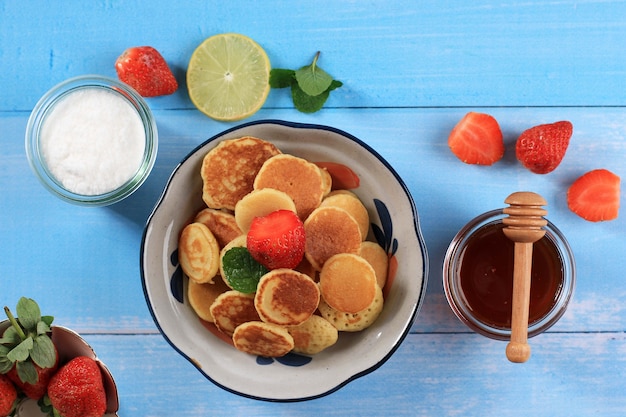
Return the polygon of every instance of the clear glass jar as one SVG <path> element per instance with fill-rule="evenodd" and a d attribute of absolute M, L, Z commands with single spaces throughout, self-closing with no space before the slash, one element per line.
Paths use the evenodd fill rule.
<path fill-rule="evenodd" d="M 445 255 L 443 267 L 443 282 L 445 295 L 454 314 L 473 331 L 496 340 L 510 340 L 510 302 L 505 298 L 511 294 L 508 290 L 512 285 L 513 242 L 509 242 L 506 237 L 500 238 L 497 234 L 503 226 L 502 219 L 506 217 L 501 208 L 483 214 L 473 219 L 460 230 L 451 242 Z M 545 236 L 533 245 L 533 271 L 545 276 L 533 276 L 531 283 L 531 311 L 529 319 L 528 337 L 533 337 L 547 330 L 562 317 L 573 294 L 576 278 L 574 257 L 570 247 L 562 233 L 548 220 Z M 503 317 L 508 307 L 508 324 Z M 494 258 L 489 258 L 490 254 L 485 248 L 491 248 Z M 504 251 L 507 256 L 501 256 L 500 250 Z"/>
<path fill-rule="evenodd" d="M 156 158 L 158 146 L 158 136 L 156 123 L 149 107 L 142 97 L 129 86 L 114 79 L 96 75 L 86 75 L 69 79 L 55 86 L 42 97 L 35 106 L 28 121 L 25 138 L 26 153 L 31 168 L 45 188 L 56 196 L 67 202 L 87 206 L 106 206 L 117 202 L 129 196 L 142 185 L 152 170 Z M 145 144 L 141 160 L 133 174 L 125 176 L 122 184 L 106 191 L 93 193 L 81 193 L 64 186 L 63 182 L 53 174 L 42 149 L 42 129 L 46 120 L 61 101 L 75 93 L 92 89 L 109 92 L 125 101 L 139 118 L 145 135 Z"/>

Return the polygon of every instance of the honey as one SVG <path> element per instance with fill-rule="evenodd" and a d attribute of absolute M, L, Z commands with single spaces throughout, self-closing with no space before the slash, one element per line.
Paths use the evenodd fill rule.
<path fill-rule="evenodd" d="M 511 328 L 511 306 L 513 282 L 514 250 L 514 242 L 505 236 L 502 230 L 505 226 L 501 223 L 493 223 L 481 227 L 469 237 L 461 257 L 460 284 L 468 306 L 477 319 L 491 326 L 505 328 Z M 533 244 L 533 254 L 529 311 L 529 324 L 535 323 L 551 311 L 563 286 L 563 272 L 562 263 L 557 248 L 546 236 Z"/>
<path fill-rule="evenodd" d="M 500 208 L 482 214 L 469 221 L 454 237 L 445 254 L 443 268 L 443 282 L 445 295 L 454 315 L 473 331 L 497 340 L 509 340 L 511 335 L 511 323 L 514 259 L 514 242 L 505 236 L 503 230 L 505 226 L 502 221 L 506 216 Z M 548 220 L 545 228 L 545 236 L 533 244 L 529 313 L 528 337 L 533 337 L 547 330 L 562 317 L 573 294 L 575 283 L 575 265 L 572 251 L 563 234 Z"/>

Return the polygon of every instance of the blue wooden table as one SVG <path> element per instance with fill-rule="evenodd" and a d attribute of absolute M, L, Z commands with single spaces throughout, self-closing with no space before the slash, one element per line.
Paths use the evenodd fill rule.
<path fill-rule="evenodd" d="M 605 168 L 626 177 L 626 1 L 454 1 L 408 2 L 387 0 L 292 2 L 270 1 L 70 1 L 62 2 L 0 0 L 0 304 L 14 306 L 20 296 L 36 298 L 45 312 L 55 316 L 55 322 L 80 332 L 110 368 L 118 383 L 121 416 L 358 416 L 362 415 L 485 416 L 617 416 L 626 413 L 626 212 L 610 223 L 588 223 L 567 210 L 565 191 L 575 178 L 593 168 Z M 430 272 L 425 303 L 401 347 L 385 365 L 326 397 L 302 403 L 270 403 L 243 398 L 215 387 L 163 340 L 147 309 L 139 275 L 139 249 L 144 224 L 177 161 L 204 140 L 236 124 L 212 121 L 192 107 L 184 82 L 186 65 L 195 47 L 209 35 L 235 31 L 252 37 L 265 48 L 274 67 L 293 68 L 309 63 L 316 51 L 322 51 L 319 65 L 344 83 L 318 114 L 306 115 L 295 111 L 286 90 L 273 90 L 263 108 L 248 120 L 273 119 L 330 125 L 359 137 L 385 157 L 404 179 L 416 201 L 430 258 Z M 82 208 L 62 202 L 43 189 L 29 169 L 24 150 L 24 129 L 34 104 L 51 86 L 72 76 L 91 74 L 115 76 L 114 61 L 126 47 L 151 44 L 163 53 L 182 85 L 172 96 L 147 99 L 158 121 L 160 145 L 156 166 L 146 183 L 132 197 L 107 208 Z M 441 271 L 445 249 L 457 230 L 477 214 L 503 206 L 504 197 L 517 190 L 537 191 L 548 200 L 549 219 L 567 236 L 576 257 L 578 277 L 576 291 L 567 313 L 550 331 L 532 339 L 533 355 L 527 364 L 509 364 L 504 355 L 505 344 L 473 334 L 455 318 L 444 297 Z M 450 153 L 445 139 L 456 122 L 469 110 L 492 113 L 501 124 L 508 149 L 503 160 L 490 167 L 465 166 Z M 514 141 L 526 127 L 566 119 L 575 125 L 571 145 L 559 169 L 545 176 L 532 174 L 515 161 Z"/>

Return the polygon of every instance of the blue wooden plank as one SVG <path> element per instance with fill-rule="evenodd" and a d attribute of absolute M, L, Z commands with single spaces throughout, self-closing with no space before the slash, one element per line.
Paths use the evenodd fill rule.
<path fill-rule="evenodd" d="M 328 107 L 383 107 L 581 105 L 623 105 L 622 84 L 625 72 L 626 3 L 622 1 L 504 2 L 479 1 L 470 3 L 459 1 L 406 3 L 399 1 L 341 2 L 326 0 L 288 4 L 235 0 L 228 2 L 194 0 L 173 6 L 166 2 L 98 2 L 94 4 L 74 0 L 59 6 L 36 0 L 27 2 L 1 2 L 0 22 L 3 35 L 0 39 L 0 110 L 28 111 L 49 87 L 69 77 L 89 73 L 115 76 L 113 64 L 117 56 L 128 46 L 150 44 L 161 50 L 184 87 L 174 95 L 150 100 L 154 108 L 192 108 L 184 86 L 184 73 L 193 50 L 205 37 L 222 32 L 241 32 L 257 40 L 266 50 L 274 66 L 295 68 L 308 63 L 318 49 L 323 52 L 319 65 L 346 84 L 331 95 Z M 265 107 L 292 108 L 286 91 L 273 91 Z"/>
<path fill-rule="evenodd" d="M 117 381 L 120 400 L 120 415 L 147 416 L 162 416 L 165 410 L 174 410 L 179 417 L 250 415 L 261 416 L 305 416 L 318 415 L 341 416 L 479 416 L 494 415 L 506 417 L 523 415 L 542 416 L 622 416 L 626 405 L 626 399 L 621 393 L 626 370 L 623 348 L 626 341 L 624 334 L 545 334 L 531 340 L 532 356 L 524 365 L 508 363 L 504 353 L 506 343 L 493 341 L 477 336 L 450 334 L 410 335 L 392 358 L 376 371 L 352 382 L 329 396 L 302 403 L 274 403 L 251 400 L 223 391 L 204 378 L 194 367 L 175 353 L 159 335 L 113 336 L 85 335 L 87 340 L 110 369 Z"/>

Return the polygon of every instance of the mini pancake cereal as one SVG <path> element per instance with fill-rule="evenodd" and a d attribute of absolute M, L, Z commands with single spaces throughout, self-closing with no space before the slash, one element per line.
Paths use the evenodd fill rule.
<path fill-rule="evenodd" d="M 242 324 L 235 329 L 233 336 L 233 341 L 236 348 L 244 352 L 265 357 L 278 357 L 283 356 L 290 352 L 294 347 L 294 342 L 293 338 L 285 328 L 274 324 L 257 321 L 252 321 Z"/>
<path fill-rule="evenodd" d="M 179 238 L 179 263 L 189 279 L 186 293 L 190 306 L 199 318 L 214 325 L 218 331 L 230 337 L 235 348 L 246 353 L 267 357 L 279 357 L 292 352 L 305 355 L 315 355 L 335 345 L 342 332 L 356 332 L 367 328 L 377 319 L 384 306 L 382 289 L 387 279 L 388 255 L 379 244 L 367 240 L 370 230 L 369 212 L 356 194 L 347 190 L 334 190 L 332 173 L 313 162 L 296 156 L 283 153 L 271 143 L 259 138 L 246 136 L 222 141 L 205 155 L 199 174 L 202 180 L 202 198 L 206 205 L 183 230 Z M 304 257 L 297 267 L 270 269 L 273 264 L 262 265 L 244 251 L 239 249 L 224 261 L 224 255 L 234 248 L 247 248 L 248 233 L 253 219 L 271 214 L 279 210 L 288 210 L 296 213 L 303 223 L 304 235 Z M 279 235 L 275 241 L 274 256 L 292 248 L 293 243 L 283 245 Z M 272 239 L 272 228 L 264 239 Z"/>
<path fill-rule="evenodd" d="M 271 188 L 283 191 L 291 197 L 296 206 L 297 213 L 301 219 L 307 218 L 312 211 L 318 207 L 327 189 L 327 185 L 319 167 L 312 163 L 304 159 L 286 154 L 281 154 L 270 158 L 264 163 L 254 181 L 254 189 Z"/>
<path fill-rule="evenodd" d="M 245 195 L 252 191 L 255 178 L 258 172 L 266 160 L 281 153 L 272 143 L 250 136 L 240 138 L 222 141 L 204 157 L 201 169 L 201 174 L 203 182 L 203 199 L 208 207 L 216 209 L 226 208 L 224 209 L 234 210 L 236 203 Z"/>
<path fill-rule="evenodd" d="M 310 355 L 314 355 L 335 344 L 338 339 L 338 331 L 329 321 L 318 315 L 313 315 L 302 324 L 295 326 L 288 326 L 287 329 L 294 339 L 294 345 L 293 352 Z"/>
<path fill-rule="evenodd" d="M 322 317 L 329 321 L 338 331 L 349 332 L 357 332 L 365 329 L 374 323 L 382 311 L 384 303 L 382 289 L 376 285 L 376 294 L 374 299 L 370 305 L 363 310 L 356 313 L 349 313 L 337 311 L 331 307 L 322 299 L 318 307 Z"/>
<path fill-rule="evenodd" d="M 294 202 L 289 195 L 282 191 L 270 188 L 264 188 L 255 190 L 248 194 L 238 201 L 235 207 L 235 220 L 240 230 L 247 233 L 254 218 L 264 216 L 281 209 L 288 210 L 296 212 L 296 207 Z"/>
<path fill-rule="evenodd" d="M 269 272 L 260 279 L 255 297 L 255 306 L 262 320 L 266 322 L 287 326 L 301 324 L 311 316 L 317 309 L 320 297 L 320 291 L 317 284 L 308 276 L 292 269 L 281 268 Z"/>
<path fill-rule="evenodd" d="M 210 323 L 214 323 L 214 319 L 210 311 L 210 307 L 218 296 L 230 289 L 218 274 L 214 279 L 214 283 L 198 283 L 192 280 L 188 282 L 187 294 L 190 305 L 198 316 L 202 319 Z"/>
<path fill-rule="evenodd" d="M 358 223 L 361 234 L 361 240 L 365 242 L 369 229 L 369 215 L 366 208 L 356 195 L 348 191 L 343 190 L 338 192 L 338 191 L 331 192 L 328 196 L 324 198 L 320 205 L 322 207 L 332 206 L 341 208 L 347 211 L 356 221 Z"/>
<path fill-rule="evenodd" d="M 342 253 L 333 256 L 325 263 L 320 274 L 320 288 L 321 294 L 327 304 L 339 311 L 347 313 L 356 313 L 368 307 L 374 300 L 377 286 L 375 272 L 371 265 L 363 258 L 354 254 Z"/>
<path fill-rule="evenodd" d="M 234 290 L 230 290 L 219 295 L 212 304 L 210 308 L 210 312 L 214 319 L 214 323 L 219 330 L 229 335 L 232 335 L 236 327 L 243 323 L 251 321 L 261 320 L 254 306 L 254 296 L 250 294 L 244 294 Z"/>
<path fill-rule="evenodd" d="M 179 261 L 182 268 L 189 278 L 199 283 L 213 282 L 213 278 L 218 272 L 220 261 L 219 250 L 219 246 L 212 232 L 202 223 L 195 222 L 186 226 L 181 233 L 179 240 Z"/>
<path fill-rule="evenodd" d="M 306 237 L 305 252 L 305 256 L 307 259 L 316 270 L 320 271 L 324 263 L 331 257 L 336 254 L 343 253 L 351 253 L 358 254 L 360 249 L 361 241 L 361 234 L 358 223 L 346 210 L 336 207 L 328 206 L 316 208 L 304 222 L 305 233 Z"/>
<path fill-rule="evenodd" d="M 205 208 L 196 215 L 194 222 L 197 222 L 205 224 L 213 234 L 218 242 L 219 247 L 222 248 L 228 243 L 236 237 L 242 234 L 242 232 L 236 222 L 235 216 L 231 213 L 226 211 L 213 209 L 209 208 Z"/>

